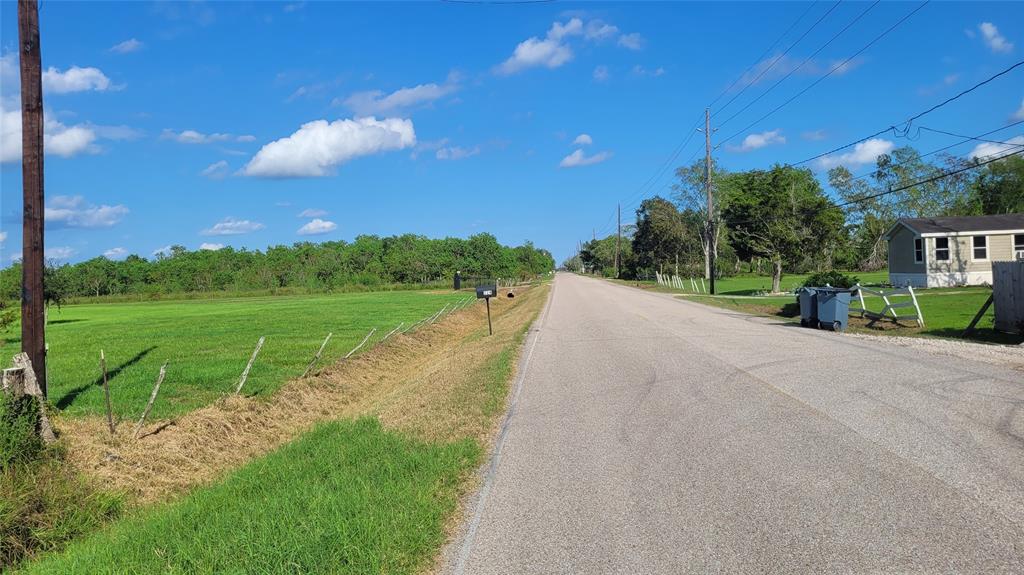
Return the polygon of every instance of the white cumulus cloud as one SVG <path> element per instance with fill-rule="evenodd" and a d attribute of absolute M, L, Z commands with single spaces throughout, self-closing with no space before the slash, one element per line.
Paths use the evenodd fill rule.
<path fill-rule="evenodd" d="M 579 167 L 591 165 L 603 162 L 611 157 L 611 152 L 600 152 L 590 156 L 586 155 L 583 150 L 578 149 L 561 160 L 558 167 L 565 168 Z"/>
<path fill-rule="evenodd" d="M 152 253 L 153 256 L 170 256 L 172 252 L 172 245 L 167 245 L 154 250 Z"/>
<path fill-rule="evenodd" d="M 1013 50 L 1014 44 L 1006 39 L 999 31 L 997 27 L 992 23 L 988 22 L 983 22 L 977 25 L 984 41 L 993 52 L 1000 53 L 1008 53 Z"/>
<path fill-rule="evenodd" d="M 495 69 L 500 74 L 511 75 L 529 68 L 538 67 L 557 68 L 570 61 L 573 57 L 572 49 L 565 41 L 566 37 L 583 34 L 583 22 L 578 18 L 572 18 L 566 25 L 558 22 L 553 23 L 545 38 L 531 37 L 517 45 L 512 55 Z"/>
<path fill-rule="evenodd" d="M 739 152 L 746 152 L 756 150 L 774 144 L 785 144 L 786 138 L 781 135 L 781 130 L 777 129 L 760 133 L 747 135 L 742 142 L 740 146 L 729 146 L 731 150 Z"/>
<path fill-rule="evenodd" d="M 73 66 L 63 72 L 52 66 L 42 73 L 42 83 L 44 91 L 54 93 L 67 93 L 85 91 L 105 91 L 112 88 L 110 79 L 98 68 Z"/>
<path fill-rule="evenodd" d="M 99 151 L 94 144 L 97 137 L 96 131 L 99 127 L 83 124 L 67 126 L 52 118 L 50 114 L 46 114 L 44 121 L 44 152 L 64 157 L 70 157 L 83 153 Z M 21 161 L 22 149 L 21 133 L 22 121 L 19 101 L 9 108 L 0 98 L 0 163 L 17 162 Z"/>
<path fill-rule="evenodd" d="M 226 246 L 221 243 L 216 243 L 204 242 L 199 245 L 199 250 L 216 251 L 224 248 Z"/>
<path fill-rule="evenodd" d="M 117 224 L 129 213 L 129 209 L 123 205 L 96 205 L 90 204 L 81 196 L 59 196 L 51 198 L 49 204 L 45 207 L 44 216 L 47 223 L 76 228 L 100 228 L 111 227 Z"/>
<path fill-rule="evenodd" d="M 248 220 L 244 220 L 228 217 L 215 224 L 210 228 L 201 231 L 200 235 L 237 235 L 249 233 L 264 229 L 264 224 Z"/>
<path fill-rule="evenodd" d="M 331 174 L 335 167 L 357 157 L 412 147 L 417 143 L 413 123 L 408 119 L 388 118 L 381 120 L 370 117 L 365 118 L 337 120 L 333 122 L 319 120 L 307 123 L 292 135 L 264 145 L 242 170 L 243 175 L 262 177 L 319 177 Z"/>
<path fill-rule="evenodd" d="M 316 235 L 325 234 L 335 230 L 337 226 L 334 222 L 323 220 L 319 218 L 316 218 L 305 224 L 297 230 L 298 235 Z"/>
<path fill-rule="evenodd" d="M 296 217 L 305 218 L 314 218 L 323 217 L 329 214 L 326 210 L 312 208 L 308 208 L 299 213 Z"/>
<path fill-rule="evenodd" d="M 575 138 L 573 142 L 574 145 L 589 145 L 593 143 L 591 136 L 585 133 L 582 133 Z"/>
<path fill-rule="evenodd" d="M 112 260 L 116 260 L 124 258 L 128 255 L 128 250 L 123 247 L 117 247 L 104 251 L 102 255 L 106 258 Z"/>
<path fill-rule="evenodd" d="M 1002 143 L 992 142 L 984 142 L 979 144 L 968 154 L 968 158 L 975 158 L 983 160 L 1009 152 L 1014 151 L 1021 151 L 1024 147 L 1024 136 L 1016 136 Z"/>
<path fill-rule="evenodd" d="M 849 167 L 874 163 L 880 155 L 889 153 L 895 146 L 893 142 L 878 138 L 872 138 L 855 145 L 852 151 L 838 155 L 826 156 L 818 160 L 817 164 L 820 169 L 829 169 L 841 165 Z"/>
<path fill-rule="evenodd" d="M 140 50 L 144 45 L 142 42 L 134 38 L 130 38 L 113 46 L 109 50 L 112 52 L 120 54 L 126 54 Z"/>

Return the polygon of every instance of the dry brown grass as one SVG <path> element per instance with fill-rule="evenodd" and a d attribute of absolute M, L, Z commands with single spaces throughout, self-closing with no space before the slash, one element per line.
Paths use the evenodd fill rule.
<path fill-rule="evenodd" d="M 473 305 L 413 333 L 392 337 L 389 341 L 354 358 L 326 368 L 313 377 L 291 381 L 267 399 L 228 396 L 214 404 L 169 421 L 153 421 L 139 440 L 132 440 L 130 425 L 121 425 L 114 436 L 109 435 L 103 417 L 59 418 L 56 422 L 74 465 L 112 488 L 124 491 L 137 503 L 160 501 L 188 491 L 288 442 L 321 421 L 376 414 L 386 426 L 408 431 L 432 440 L 471 436 L 486 438 L 494 423 L 479 405 L 481 391 L 473 379 L 495 357 L 508 348 L 536 316 L 543 305 L 548 288 L 544 286 L 517 290 L 516 299 L 494 298 L 491 305 L 496 335 L 486 338 L 486 313 L 482 304 Z"/>

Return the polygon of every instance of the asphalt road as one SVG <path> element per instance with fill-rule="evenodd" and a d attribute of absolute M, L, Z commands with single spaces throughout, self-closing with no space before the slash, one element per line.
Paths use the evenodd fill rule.
<path fill-rule="evenodd" d="M 1019 371 L 813 330 L 699 305 L 598 280 L 559 274 L 549 304 L 526 343 L 512 405 L 478 492 L 468 503 L 464 525 L 446 551 L 443 572 L 463 574 L 563 573 L 846 572 L 1023 573 L 1024 561 L 1024 375 Z"/>

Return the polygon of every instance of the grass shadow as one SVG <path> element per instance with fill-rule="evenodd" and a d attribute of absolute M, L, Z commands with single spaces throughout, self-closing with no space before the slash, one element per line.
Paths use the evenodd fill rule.
<path fill-rule="evenodd" d="M 70 406 L 79 395 L 92 387 L 102 385 L 103 381 L 101 374 L 96 380 L 73 389 L 64 394 L 54 405 L 59 409 L 64 409 Z M 139 352 L 129 360 L 123 363 L 112 370 L 108 371 L 108 382 L 114 379 L 125 369 L 137 363 L 154 350 L 158 346 L 151 346 Z"/>
<path fill-rule="evenodd" d="M 56 325 L 61 324 L 74 323 L 83 321 L 87 320 L 79 318 L 77 319 L 65 319 L 51 320 L 47 322 L 47 325 Z"/>

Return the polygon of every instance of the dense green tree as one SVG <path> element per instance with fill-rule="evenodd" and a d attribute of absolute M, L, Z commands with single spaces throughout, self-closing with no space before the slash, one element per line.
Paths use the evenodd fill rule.
<path fill-rule="evenodd" d="M 812 259 L 824 256 L 825 260 L 818 262 L 826 269 L 830 267 L 832 254 L 841 237 L 844 225 L 844 213 L 827 197 L 811 171 L 778 165 L 769 170 L 754 170 L 731 175 L 729 184 L 733 191 L 722 215 L 729 229 L 730 240 L 738 255 L 745 258 L 755 255 L 767 258 L 772 264 L 772 292 L 778 292 L 784 267 L 806 267 Z"/>

